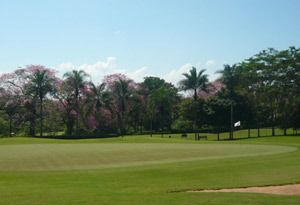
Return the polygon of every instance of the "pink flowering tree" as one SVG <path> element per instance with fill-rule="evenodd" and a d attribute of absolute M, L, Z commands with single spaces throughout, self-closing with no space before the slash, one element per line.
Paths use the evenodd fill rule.
<path fill-rule="evenodd" d="M 59 102 L 59 106 L 58 107 L 61 113 L 62 118 L 61 118 L 63 122 L 66 126 L 66 134 L 68 135 L 72 135 L 74 126 L 77 118 L 78 118 L 78 114 L 76 111 L 76 106 L 74 97 L 73 93 L 73 89 L 72 85 L 67 82 L 69 81 L 63 81 L 61 86 L 56 96 Z"/>
<path fill-rule="evenodd" d="M 112 116 L 112 118 L 116 118 L 116 120 L 122 136 L 127 132 L 128 125 L 130 113 L 130 104 L 132 101 L 133 96 L 136 90 L 137 84 L 132 80 L 122 74 L 116 74 L 112 75 L 109 75 L 105 76 L 103 81 L 107 86 L 107 91 L 109 94 L 109 103 L 106 104 L 107 109 L 109 110 Z"/>
<path fill-rule="evenodd" d="M 0 110 L 3 110 L 5 114 L 5 118 L 9 121 L 9 134 L 10 138 L 12 136 L 12 132 L 13 124 L 17 124 L 19 117 L 18 113 L 20 112 L 21 103 L 19 99 L 14 96 L 11 95 L 11 93 L 7 92 L 6 93 L 4 89 L 1 89 L 0 92 Z"/>
<path fill-rule="evenodd" d="M 105 90 L 105 83 L 101 83 L 100 85 L 96 85 L 93 83 L 89 83 L 89 84 L 85 92 L 86 94 L 85 104 L 86 108 L 86 112 L 88 116 L 87 119 L 87 125 L 92 131 L 96 131 L 96 129 L 99 135 L 100 133 L 100 127 L 99 127 L 101 123 L 101 110 L 105 105 L 107 103 L 106 101 L 108 98 L 108 94 Z"/>
<path fill-rule="evenodd" d="M 28 83 L 25 84 L 24 88 L 26 92 L 27 95 L 31 95 L 33 98 L 37 98 L 39 100 L 40 110 L 40 135 L 42 138 L 43 134 L 43 102 L 47 95 L 56 92 L 55 81 L 56 83 L 56 78 L 53 72 L 52 73 L 47 69 L 43 66 L 36 66 L 36 69 L 32 75 L 27 76 L 27 79 L 29 79 Z"/>
<path fill-rule="evenodd" d="M 55 135 L 59 132 L 57 131 L 63 131 L 64 125 L 63 121 L 62 120 L 62 115 L 63 111 L 61 111 L 61 103 L 56 99 L 45 99 L 43 107 L 44 107 L 43 111 L 44 119 L 43 127 L 45 132 L 51 133 L 51 135 Z"/>
<path fill-rule="evenodd" d="M 200 90 L 198 90 L 197 96 L 206 100 L 210 97 L 212 97 L 216 95 L 221 89 L 226 87 L 225 84 L 222 83 L 217 81 L 216 81 L 209 83 L 207 86 L 207 87 L 206 91 Z M 193 93 L 192 93 L 188 96 L 191 96 L 192 98 Z"/>
<path fill-rule="evenodd" d="M 39 97 L 37 92 L 32 92 L 33 90 L 32 81 L 33 76 L 38 72 L 45 72 L 45 76 L 55 76 L 56 71 L 52 70 L 40 65 L 29 65 L 24 68 L 18 69 L 11 73 L 1 75 L 0 80 L 0 87 L 5 91 L 10 93 L 11 99 L 13 101 L 17 99 L 21 102 L 21 106 L 27 110 L 23 113 L 25 121 L 29 121 L 29 134 L 34 137 L 35 133 L 35 128 L 37 116 L 37 105 Z"/>
<path fill-rule="evenodd" d="M 87 73 L 82 70 L 76 71 L 78 70 L 73 70 L 73 71 L 65 73 L 63 77 L 65 78 L 65 84 L 68 84 L 68 90 L 73 98 L 74 104 L 75 102 L 76 119 L 76 131 L 78 134 L 79 130 L 79 124 L 80 106 L 79 104 L 82 98 L 84 97 L 85 93 L 84 91 L 88 83 L 87 79 L 89 76 Z"/>

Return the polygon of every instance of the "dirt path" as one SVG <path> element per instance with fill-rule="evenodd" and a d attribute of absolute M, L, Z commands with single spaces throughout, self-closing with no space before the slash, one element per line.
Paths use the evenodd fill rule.
<path fill-rule="evenodd" d="M 256 187 L 238 188 L 229 189 L 211 190 L 203 190 L 199 191 L 195 190 L 189 191 L 187 192 L 244 192 L 259 193 L 263 193 L 281 195 L 300 195 L 300 184 L 292 184 L 288 185 L 270 186 L 260 187 Z"/>

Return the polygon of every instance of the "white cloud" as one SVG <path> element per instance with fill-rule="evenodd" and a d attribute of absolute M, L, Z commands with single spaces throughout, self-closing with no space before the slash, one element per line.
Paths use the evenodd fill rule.
<path fill-rule="evenodd" d="M 107 75 L 118 73 L 124 74 L 125 75 L 132 79 L 136 82 L 142 82 L 144 77 L 147 76 L 147 72 L 148 68 L 147 67 L 143 67 L 135 71 L 131 72 L 129 72 L 124 69 L 118 69 L 116 63 L 116 58 L 114 57 L 108 57 L 106 61 L 104 62 L 100 61 L 95 63 L 96 64 L 84 64 L 77 66 L 76 66 L 69 62 L 70 63 L 64 63 L 60 64 L 58 68 L 56 68 L 59 72 L 61 76 L 66 72 L 73 70 L 82 70 L 84 71 L 91 76 L 93 82 L 98 83 L 102 81 L 104 76 Z"/>
<path fill-rule="evenodd" d="M 75 69 L 75 66 L 70 62 L 68 63 L 64 63 L 60 64 L 58 69 L 60 73 L 61 72 L 62 72 L 70 70 Z"/>
<path fill-rule="evenodd" d="M 207 62 L 206 60 L 205 66 L 210 66 L 215 64 L 217 63 L 213 60 L 208 60 Z"/>
<path fill-rule="evenodd" d="M 166 82 L 170 82 L 176 86 L 180 80 L 184 79 L 183 73 L 189 73 L 192 67 L 192 63 L 188 63 L 176 70 L 175 69 L 167 73 L 158 75 L 159 74 L 154 74 L 149 71 L 148 67 L 142 67 L 134 71 L 130 71 L 123 69 L 117 68 L 116 61 L 116 57 L 108 57 L 105 62 L 101 61 L 97 62 L 94 64 L 83 64 L 78 66 L 74 65 L 70 62 L 60 64 L 58 68 L 56 68 L 59 72 L 61 76 L 66 72 L 73 70 L 83 70 L 91 76 L 93 82 L 98 83 L 102 81 L 104 76 L 112 74 L 119 73 L 123 74 L 134 80 L 136 82 L 142 82 L 145 76 L 157 76 L 161 78 L 165 79 Z M 210 81 L 214 80 L 218 78 L 218 74 L 209 75 L 209 79 Z M 215 64 L 215 61 L 211 60 L 205 63 L 205 65 L 211 65 Z M 200 66 L 200 62 L 196 65 Z M 196 70 L 200 70 L 199 66 Z"/>
<path fill-rule="evenodd" d="M 173 70 L 165 75 L 161 77 L 167 81 L 172 83 L 176 86 L 177 86 L 180 80 L 184 79 L 183 73 L 189 73 L 189 72 L 192 68 L 192 64 L 190 63 L 187 64 L 181 67 L 177 70 Z M 220 74 L 213 73 L 211 69 L 210 69 L 203 73 L 208 75 L 208 77 L 209 81 L 213 81 L 219 78 L 220 76 Z M 211 65 L 215 64 L 215 61 L 211 60 L 205 63 L 205 65 Z M 200 69 L 198 65 L 197 67 L 196 66 L 198 73 L 201 69 L 201 67 Z M 200 63 L 196 64 L 199 65 L 200 65 Z"/>
<path fill-rule="evenodd" d="M 145 76 L 149 76 L 147 72 L 148 68 L 146 67 L 142 67 L 142 68 L 130 73 L 127 73 L 127 76 L 132 79 L 136 82 L 142 82 Z"/>
<path fill-rule="evenodd" d="M 217 73 L 213 73 L 215 74 L 211 74 L 207 77 L 210 79 L 208 80 L 212 82 L 216 80 L 221 77 L 221 75 Z"/>
<path fill-rule="evenodd" d="M 108 57 L 106 61 L 107 62 L 104 62 L 100 61 L 94 64 L 84 64 L 77 66 L 76 66 L 69 62 L 69 63 L 61 63 L 57 69 L 61 74 L 62 75 L 66 72 L 73 70 L 83 70 L 90 75 L 93 81 L 96 82 L 100 82 L 105 75 L 116 73 L 125 73 L 125 70 L 117 69 L 116 62 L 115 64 L 116 58 L 114 57 Z"/>
<path fill-rule="evenodd" d="M 170 82 L 174 84 L 175 85 L 177 85 L 179 81 L 183 79 L 185 77 L 181 74 L 186 73 L 190 72 L 188 71 L 191 70 L 192 66 L 192 65 L 189 63 L 181 67 L 177 70 L 173 70 L 169 73 L 168 73 L 163 77 L 161 78 L 163 78 L 168 82 Z"/>

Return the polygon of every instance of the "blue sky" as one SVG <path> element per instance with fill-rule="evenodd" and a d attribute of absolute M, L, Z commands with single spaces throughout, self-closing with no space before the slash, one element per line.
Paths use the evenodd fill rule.
<path fill-rule="evenodd" d="M 223 68 L 223 63 L 231 64 L 239 62 L 269 47 L 273 47 L 279 50 L 286 49 L 290 46 L 300 47 L 300 1 L 294 0 L 222 0 L 192 1 L 186 0 L 178 1 L 156 0 L 148 1 L 93 1 L 87 0 L 83 1 L 45 1 L 7 1 L 0 1 L 0 72 L 3 73 L 12 71 L 21 65 L 38 64 L 57 69 L 62 73 L 72 69 L 83 69 L 92 75 L 93 81 L 100 81 L 104 75 L 119 72 L 123 73 L 137 81 L 141 81 L 143 77 L 149 75 L 162 77 L 176 84 L 182 77 L 181 73 L 189 70 L 193 65 L 200 69 L 206 69 L 212 80 L 216 78 L 215 71 Z"/>

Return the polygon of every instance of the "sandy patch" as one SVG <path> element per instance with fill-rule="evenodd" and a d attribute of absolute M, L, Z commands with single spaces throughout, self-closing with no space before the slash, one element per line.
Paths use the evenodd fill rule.
<path fill-rule="evenodd" d="M 272 194 L 281 195 L 300 195 L 300 184 L 291 184 L 287 185 L 271 186 L 260 187 L 256 187 L 238 188 L 229 189 L 211 190 L 203 190 L 199 191 L 195 190 L 189 191 L 187 192 L 241 192 L 260 193 Z"/>

